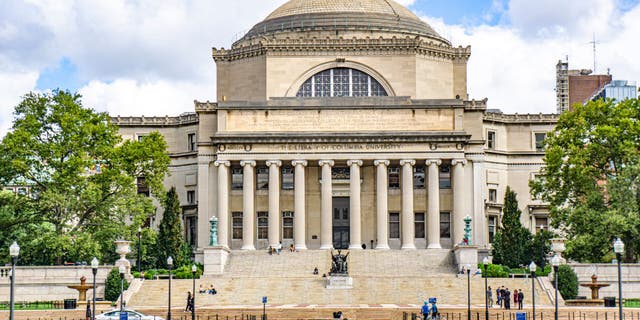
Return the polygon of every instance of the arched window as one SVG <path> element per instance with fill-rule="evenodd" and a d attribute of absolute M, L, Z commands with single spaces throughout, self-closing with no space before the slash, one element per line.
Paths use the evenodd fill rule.
<path fill-rule="evenodd" d="M 325 97 L 366 96 L 387 96 L 388 94 L 379 82 L 369 75 L 359 70 L 348 68 L 334 68 L 319 72 L 308 79 L 303 83 L 296 95 L 298 97 Z"/>

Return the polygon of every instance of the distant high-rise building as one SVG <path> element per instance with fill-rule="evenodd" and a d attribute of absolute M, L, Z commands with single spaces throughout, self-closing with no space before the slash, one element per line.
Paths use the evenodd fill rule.
<path fill-rule="evenodd" d="M 568 62 L 559 61 L 556 67 L 556 84 L 557 106 L 557 112 L 561 113 L 565 111 L 570 110 L 575 103 L 584 103 L 590 99 L 612 81 L 612 77 L 610 74 L 600 75 L 592 75 L 592 70 L 586 69 L 569 70 Z"/>
<path fill-rule="evenodd" d="M 627 99 L 633 99 L 637 97 L 637 89 L 636 82 L 632 81 L 620 80 L 613 80 L 612 82 L 606 85 L 600 90 L 594 94 L 590 100 L 596 100 L 601 98 L 606 99 L 610 98 L 615 100 L 620 101 Z"/>

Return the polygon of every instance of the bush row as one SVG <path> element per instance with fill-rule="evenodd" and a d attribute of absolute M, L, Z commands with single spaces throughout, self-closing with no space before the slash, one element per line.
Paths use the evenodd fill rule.
<path fill-rule="evenodd" d="M 482 271 L 483 276 L 495 278 L 504 278 L 508 277 L 513 274 L 530 274 L 528 268 L 510 268 L 506 266 L 495 264 L 488 264 L 486 270 L 486 275 L 485 273 L 483 264 L 478 264 L 478 268 Z M 543 268 L 537 268 L 536 272 L 536 276 L 547 276 L 551 271 L 551 267 L 547 265 Z"/>

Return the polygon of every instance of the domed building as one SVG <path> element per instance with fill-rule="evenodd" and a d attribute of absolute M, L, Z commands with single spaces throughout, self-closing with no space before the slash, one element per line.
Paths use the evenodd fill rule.
<path fill-rule="evenodd" d="M 195 102 L 195 114 L 166 118 L 115 118 L 124 136 L 133 139 L 156 129 L 166 136 L 173 161 L 166 185 L 178 188 L 184 212 L 185 236 L 196 248 L 196 259 L 205 262 L 206 273 L 223 273 L 226 256 L 237 250 L 261 250 L 292 245 L 297 250 L 339 249 L 418 250 L 439 250 L 446 253 L 460 244 L 477 246 L 481 257 L 486 255 L 501 218 L 502 201 L 507 185 L 517 192 L 524 225 L 534 232 L 547 226 L 547 207 L 529 195 L 528 183 L 542 166 L 542 140 L 558 119 L 553 115 L 511 115 L 487 111 L 486 100 L 469 99 L 467 92 L 467 65 L 472 48 L 452 45 L 412 12 L 391 0 L 291 0 L 279 7 L 228 48 L 212 49 L 217 72 L 217 102 Z M 465 219 L 471 231 L 465 233 Z"/>

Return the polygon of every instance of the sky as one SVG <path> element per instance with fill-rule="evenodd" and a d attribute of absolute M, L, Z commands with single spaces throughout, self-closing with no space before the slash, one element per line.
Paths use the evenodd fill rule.
<path fill-rule="evenodd" d="M 131 116 L 141 115 L 152 116 L 177 115 L 194 110 L 193 101 L 216 101 L 215 64 L 211 57 L 211 47 L 228 47 L 245 32 L 286 1 L 281 0 L 23 0 L 0 0 L 0 79 L 0 138 L 11 128 L 14 108 L 25 94 L 32 91 L 46 92 L 57 88 L 80 92 L 85 106 L 114 115 Z M 636 60 L 640 49 L 640 0 L 397 0 L 427 22 L 442 36 L 456 46 L 472 46 L 472 54 L 468 66 L 468 88 L 470 99 L 488 99 L 488 108 L 497 108 L 509 113 L 555 113 L 555 64 L 568 58 L 571 69 L 594 69 L 593 40 L 595 35 L 596 44 L 596 73 L 606 73 L 609 69 L 614 79 L 640 81 L 640 63 Z"/>

